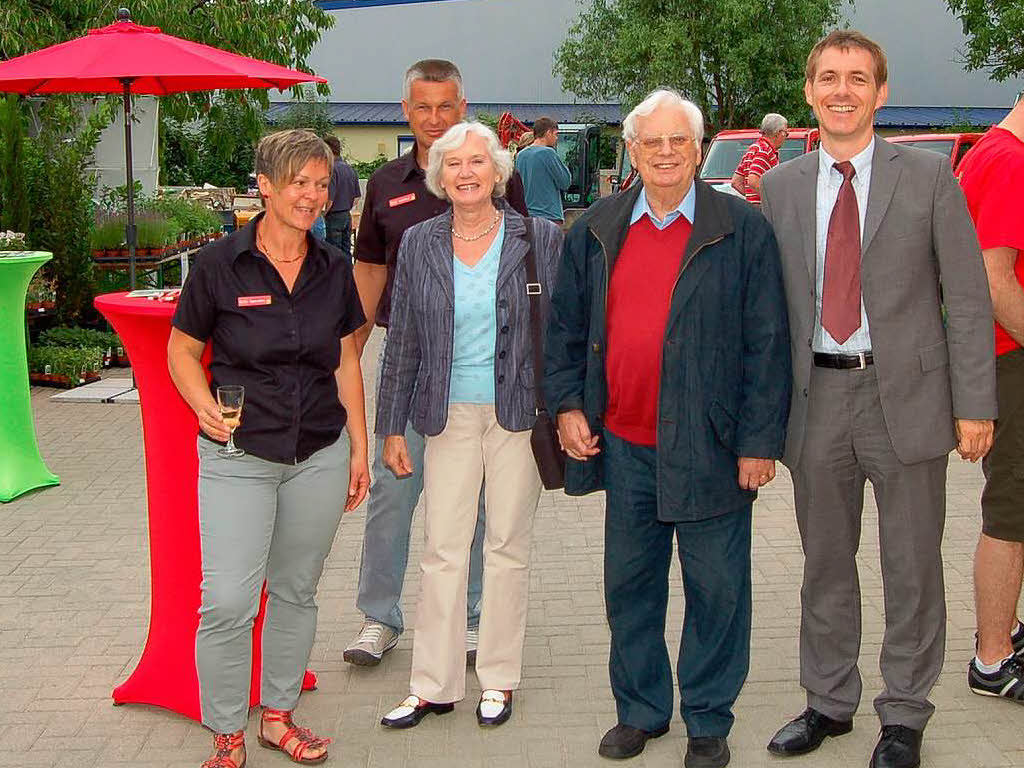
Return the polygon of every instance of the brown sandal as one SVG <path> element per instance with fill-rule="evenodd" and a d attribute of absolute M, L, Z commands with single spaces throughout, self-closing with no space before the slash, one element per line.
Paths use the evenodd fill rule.
<path fill-rule="evenodd" d="M 307 758 L 305 754 L 307 750 L 324 748 L 333 741 L 329 738 L 315 737 L 309 729 L 297 726 L 292 721 L 292 712 L 263 708 L 258 735 L 258 743 L 265 748 L 282 751 L 294 762 L 305 765 L 320 764 L 327 760 L 329 754 L 326 750 L 319 756 Z M 288 728 L 278 743 L 272 742 L 263 735 L 263 722 L 281 722 Z M 289 748 L 288 743 L 295 739 L 295 744 Z"/>
<path fill-rule="evenodd" d="M 240 731 L 230 734 L 214 734 L 215 754 L 201 765 L 200 768 L 244 768 L 246 761 L 244 755 L 241 764 L 236 764 L 230 756 L 235 749 L 244 748 L 244 731 Z"/>

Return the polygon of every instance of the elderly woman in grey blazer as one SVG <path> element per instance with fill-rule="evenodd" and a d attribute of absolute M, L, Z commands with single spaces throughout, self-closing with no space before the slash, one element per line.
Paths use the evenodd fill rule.
<path fill-rule="evenodd" d="M 546 317 L 549 289 L 553 285 L 562 243 L 561 231 L 550 221 L 523 218 L 500 199 L 514 166 L 491 130 L 477 122 L 456 124 L 430 148 L 425 184 L 437 197 L 451 201 L 451 210 L 408 229 L 400 245 L 376 419 L 376 433 L 384 438 L 384 464 L 400 476 L 413 471 L 404 436 L 407 419 L 425 436 L 424 483 L 426 545 L 423 555 L 409 697 L 382 719 L 384 727 L 413 728 L 427 713 L 446 714 L 465 696 L 466 583 L 480 491 L 485 478 L 486 532 L 484 546 L 483 590 L 476 672 L 483 692 L 476 712 L 479 725 L 500 725 L 512 714 L 512 692 L 520 683 L 527 608 L 529 539 L 541 485 L 529 442 L 535 418 L 534 380 L 525 258 L 532 242 L 541 287 L 542 317 Z"/>

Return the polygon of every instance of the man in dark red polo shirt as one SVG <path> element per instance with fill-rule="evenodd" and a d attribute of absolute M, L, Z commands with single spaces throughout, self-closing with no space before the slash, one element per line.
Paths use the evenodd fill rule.
<path fill-rule="evenodd" d="M 1024 175 L 1024 100 L 998 125 L 991 128 L 962 161 L 958 174 L 982 249 L 995 317 L 996 372 L 998 415 L 992 448 L 983 461 L 986 483 L 981 502 L 983 523 L 974 561 L 976 596 L 977 649 L 968 671 L 968 685 L 973 692 L 1024 703 L 1024 628 L 1016 615 L 1024 571 L 1024 348 L 1024 220 L 1021 216 L 1021 195 L 1016 184 Z"/>
<path fill-rule="evenodd" d="M 732 177 L 731 186 L 744 196 L 751 204 L 760 204 L 760 182 L 762 176 L 777 165 L 780 161 L 778 151 L 788 136 L 788 122 L 784 116 L 776 113 L 769 113 L 764 116 L 760 127 L 761 135 L 747 150 Z"/>
<path fill-rule="evenodd" d="M 356 242 L 354 276 L 367 323 L 354 336 L 360 355 L 374 324 L 387 329 L 397 253 L 405 229 L 445 211 L 450 205 L 427 191 L 424 174 L 429 148 L 454 124 L 463 120 L 467 108 L 459 69 L 449 61 L 429 59 L 417 62 L 405 74 L 402 107 L 416 142 L 412 150 L 378 169 L 369 179 Z M 400 603 L 406 569 L 413 512 L 422 490 L 424 438 L 409 426 L 405 435 L 415 469 L 412 475 L 398 479 L 382 462 L 382 439 L 377 441 L 373 470 L 373 481 L 367 512 L 357 602 L 366 619 L 358 635 L 343 653 L 346 662 L 369 667 L 379 663 L 383 654 L 395 646 L 404 627 Z M 481 591 L 483 516 L 482 504 L 471 553 L 468 599 L 467 659 L 471 664 L 475 657 Z M 520 214 L 528 215 L 522 181 L 517 173 L 507 182 L 506 199 Z"/>
<path fill-rule="evenodd" d="M 704 120 L 699 108 L 670 90 L 657 90 L 638 105 L 622 123 L 630 158 L 644 184 L 595 203 L 567 234 L 546 337 L 544 392 L 568 456 L 565 489 L 571 496 L 606 489 L 604 582 L 611 646 L 609 669 L 619 722 L 601 740 L 599 755 L 621 759 L 640 754 L 647 740 L 666 733 L 673 715 L 673 684 L 665 633 L 673 539 L 678 545 L 686 603 L 677 669 L 683 720 L 687 727 L 686 768 L 720 768 L 730 761 L 726 738 L 733 723 L 732 707 L 748 672 L 751 611 L 751 510 L 757 489 L 774 479 L 774 459 L 782 455 L 791 388 L 789 335 L 778 250 L 768 222 L 748 205 L 696 179 Z"/>

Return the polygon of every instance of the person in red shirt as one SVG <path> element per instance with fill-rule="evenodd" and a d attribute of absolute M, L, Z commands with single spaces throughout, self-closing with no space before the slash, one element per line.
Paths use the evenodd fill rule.
<path fill-rule="evenodd" d="M 977 694 L 1000 696 L 1024 704 L 1024 629 L 1016 614 L 1024 570 L 1024 348 L 1024 219 L 1020 216 L 1021 199 L 1014 182 L 1024 177 L 1024 102 L 1020 102 L 1001 123 L 991 128 L 965 157 L 957 172 L 979 237 L 991 292 L 995 323 L 998 417 L 992 449 L 983 461 L 986 483 L 982 497 L 983 525 L 973 564 L 976 589 L 977 653 L 968 670 L 968 687 Z"/>
<path fill-rule="evenodd" d="M 731 186 L 753 204 L 760 204 L 760 187 L 761 177 L 779 163 L 778 151 L 788 136 L 788 122 L 784 116 L 776 113 L 769 113 L 764 116 L 760 126 L 761 136 L 750 146 L 738 165 L 731 180 Z"/>

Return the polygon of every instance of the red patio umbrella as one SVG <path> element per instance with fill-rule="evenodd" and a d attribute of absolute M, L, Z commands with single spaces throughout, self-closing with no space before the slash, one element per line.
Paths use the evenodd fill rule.
<path fill-rule="evenodd" d="M 142 26 L 131 22 L 129 10 L 122 8 L 117 13 L 117 21 L 105 27 L 91 30 L 84 36 L 0 63 L 0 91 L 29 95 L 60 93 L 123 93 L 127 183 L 127 220 L 126 237 L 129 247 L 130 285 L 135 288 L 135 247 L 136 243 L 131 138 L 131 95 L 164 95 L 188 91 L 224 89 L 285 89 L 304 82 L 328 82 L 320 77 L 162 33 L 159 27 Z"/>

